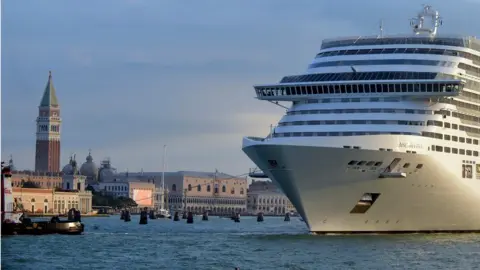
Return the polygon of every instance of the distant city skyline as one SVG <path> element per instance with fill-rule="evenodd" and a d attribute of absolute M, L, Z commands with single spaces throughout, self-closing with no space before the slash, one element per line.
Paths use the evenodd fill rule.
<path fill-rule="evenodd" d="M 167 170 L 221 171 L 235 175 L 245 173 L 254 165 L 241 150 L 242 136 L 264 136 L 268 134 L 270 124 L 276 124 L 285 112 L 282 108 L 255 99 L 252 85 L 278 82 L 283 76 L 300 73 L 305 70 L 319 49 L 322 39 L 340 36 L 371 35 L 379 34 L 379 23 L 383 18 L 385 35 L 410 32 L 409 21 L 421 8 L 421 1 L 296 1 L 276 0 L 254 1 L 149 1 L 145 0 L 65 1 L 60 0 L 30 1 L 4 1 L 2 8 L 2 160 L 7 162 L 11 153 L 18 169 L 34 169 L 36 118 L 49 70 L 53 73 L 56 91 L 62 111 L 62 134 L 61 167 L 68 163 L 69 155 L 76 152 L 77 161 L 83 164 L 90 148 L 96 164 L 108 156 L 117 171 L 162 171 L 163 145 L 167 145 Z M 439 34 L 480 35 L 480 24 L 471 22 L 480 8 L 480 1 L 472 0 L 457 1 L 435 0 L 428 3 L 440 11 L 444 22 Z"/>

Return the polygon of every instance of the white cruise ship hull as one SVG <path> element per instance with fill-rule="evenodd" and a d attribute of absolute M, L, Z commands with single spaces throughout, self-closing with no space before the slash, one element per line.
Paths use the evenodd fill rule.
<path fill-rule="evenodd" d="M 311 232 L 316 233 L 404 233 L 427 232 L 480 232 L 480 181 L 478 172 L 470 179 L 462 178 L 462 160 L 450 159 L 441 155 L 428 155 L 428 153 L 408 153 L 395 151 L 386 151 L 355 149 L 309 145 L 300 146 L 271 141 L 258 141 L 244 137 L 243 150 L 255 164 L 274 181 L 278 183 L 306 222 Z M 365 193 L 378 194 L 378 197 L 365 213 L 350 213 Z M 385 174 L 385 169 L 396 158 L 401 158 L 401 164 L 410 163 L 408 169 L 401 166 L 398 172 Z M 351 166 L 347 164 L 353 160 L 383 162 L 381 166 Z M 458 168 L 455 174 L 450 168 Z M 268 160 L 273 160 L 277 163 L 273 165 Z M 422 164 L 422 168 L 417 168 L 417 164 Z M 474 171 L 477 164 L 472 164 Z"/>

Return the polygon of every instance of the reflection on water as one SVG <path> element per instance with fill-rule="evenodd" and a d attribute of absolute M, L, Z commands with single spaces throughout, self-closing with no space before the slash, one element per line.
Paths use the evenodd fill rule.
<path fill-rule="evenodd" d="M 138 216 L 134 216 L 129 223 L 121 221 L 117 215 L 107 218 L 84 218 L 86 234 L 78 236 L 49 235 L 43 236 L 19 236 L 2 238 L 2 269 L 209 269 L 275 269 L 449 269 L 477 269 L 480 264 L 480 235 L 476 234 L 403 235 L 353 236 L 310 236 L 304 223 L 295 218 L 285 223 L 282 218 L 266 217 L 264 223 L 257 223 L 255 217 L 242 217 L 240 223 L 235 223 L 229 219 L 214 217 L 204 223 L 198 216 L 194 224 L 186 224 L 185 220 L 174 222 L 170 220 L 150 220 L 148 225 L 138 225 Z"/>

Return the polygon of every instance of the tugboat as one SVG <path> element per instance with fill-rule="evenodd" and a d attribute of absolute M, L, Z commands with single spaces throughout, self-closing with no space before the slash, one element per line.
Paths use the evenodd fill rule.
<path fill-rule="evenodd" d="M 18 205 L 13 198 L 11 180 L 11 176 L 10 167 L 4 166 L 4 162 L 1 162 L 1 186 L 2 190 L 1 195 L 1 223 L 2 221 L 1 231 L 2 235 L 30 235 L 53 234 L 82 234 L 84 230 L 84 225 L 80 221 L 80 217 L 79 212 L 73 220 L 60 220 L 58 216 L 54 217 L 49 221 L 41 221 L 37 222 L 33 221 L 22 211 L 18 212 Z"/>

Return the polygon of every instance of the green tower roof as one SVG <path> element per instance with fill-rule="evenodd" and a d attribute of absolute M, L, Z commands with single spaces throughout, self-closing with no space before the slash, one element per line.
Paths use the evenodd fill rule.
<path fill-rule="evenodd" d="M 49 76 L 48 80 L 40 105 L 40 107 L 48 107 L 53 106 L 55 107 L 59 105 L 58 102 L 55 89 L 53 85 L 51 71 L 49 71 Z"/>

